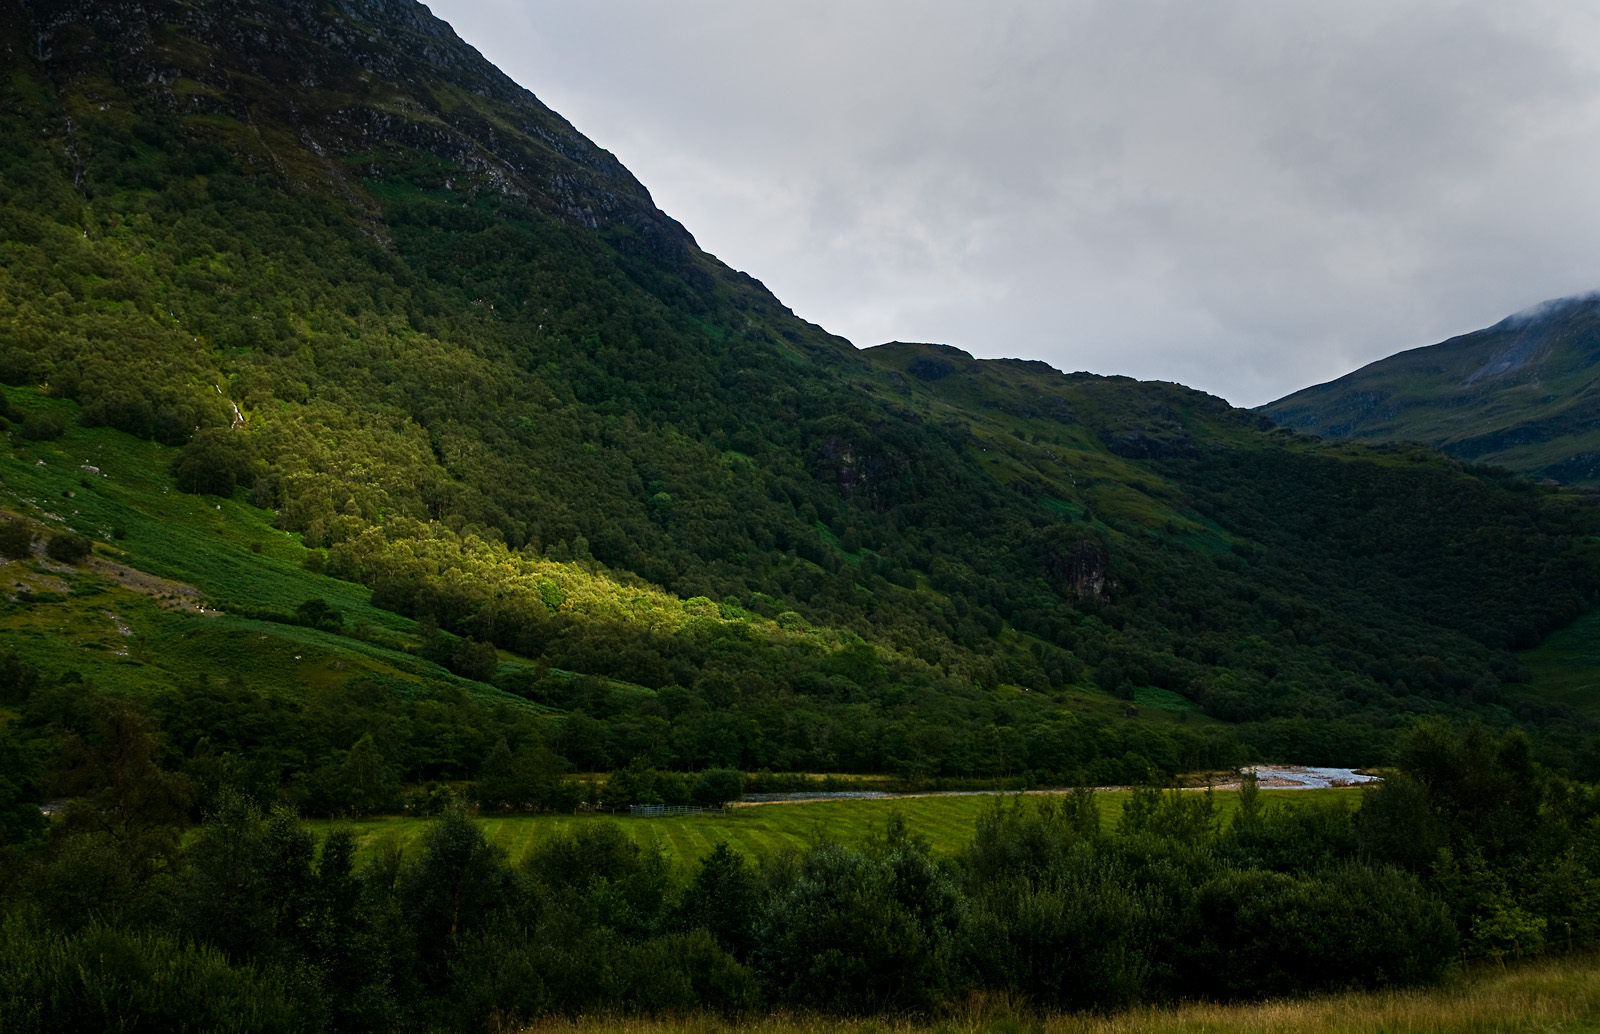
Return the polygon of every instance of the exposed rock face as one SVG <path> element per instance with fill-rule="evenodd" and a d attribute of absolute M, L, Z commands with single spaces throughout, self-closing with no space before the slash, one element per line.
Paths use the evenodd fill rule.
<path fill-rule="evenodd" d="M 923 380 L 933 381 L 940 380 L 956 372 L 955 365 L 942 359 L 930 358 L 920 358 L 913 361 L 907 368 L 907 372 L 916 377 Z"/>
<path fill-rule="evenodd" d="M 1174 422 L 1135 428 L 1114 428 L 1105 430 L 1101 436 L 1108 449 L 1116 455 L 1132 459 L 1162 459 L 1194 454 L 1198 449 L 1191 435 L 1180 425 Z"/>
<path fill-rule="evenodd" d="M 900 465 L 882 450 L 862 449 L 850 441 L 836 437 L 830 437 L 822 443 L 816 475 L 820 480 L 834 485 L 842 499 L 854 500 L 881 511 L 884 504 L 884 490 L 887 484 L 898 472 Z"/>
<path fill-rule="evenodd" d="M 1105 601 L 1107 584 L 1107 558 L 1103 546 L 1095 540 L 1082 539 L 1063 548 L 1052 552 L 1049 559 L 1050 574 L 1079 598 Z"/>

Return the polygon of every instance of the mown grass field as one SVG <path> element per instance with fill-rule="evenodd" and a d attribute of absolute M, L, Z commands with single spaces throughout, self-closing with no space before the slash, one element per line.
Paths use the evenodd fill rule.
<path fill-rule="evenodd" d="M 543 838 L 564 833 L 587 823 L 614 822 L 639 844 L 658 843 L 667 854 L 684 864 L 692 863 L 724 842 L 744 855 L 757 858 L 788 849 L 799 849 L 825 838 L 853 844 L 882 829 L 892 814 L 900 814 L 911 832 L 925 838 L 935 853 L 953 853 L 969 843 L 978 816 L 997 802 L 994 794 L 863 800 L 840 800 L 740 806 L 718 815 L 635 818 L 625 815 L 531 815 L 479 818 L 486 834 L 516 862 Z M 364 854 L 388 839 L 410 854 L 418 849 L 430 820 L 421 818 L 383 817 L 342 824 L 354 829 Z M 1262 791 L 1265 798 L 1290 805 L 1342 800 L 1353 807 L 1359 802 L 1359 788 L 1337 788 L 1324 790 Z M 1096 794 L 1103 825 L 1115 824 L 1129 795 L 1125 791 Z M 1217 792 L 1218 809 L 1225 821 L 1237 805 L 1237 793 Z M 320 830 L 332 829 L 340 823 L 323 821 L 312 824 Z"/>
<path fill-rule="evenodd" d="M 1437 989 L 1340 995 L 1242 1005 L 1189 1004 L 1163 1008 L 1144 1008 L 1108 1015 L 1032 1016 L 1003 1001 L 977 999 L 950 1017 L 934 1021 L 871 1019 L 861 1021 L 806 1017 L 777 1017 L 738 1022 L 708 1015 L 662 1021 L 596 1017 L 548 1022 L 524 1028 L 526 1032 L 576 1034 L 934 1034 L 1252 1034 L 1578 1034 L 1600 1031 L 1600 959 L 1582 956 L 1508 967 L 1478 969 Z"/>

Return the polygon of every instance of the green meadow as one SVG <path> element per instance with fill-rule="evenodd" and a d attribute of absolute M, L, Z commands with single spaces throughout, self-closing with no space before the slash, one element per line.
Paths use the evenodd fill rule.
<path fill-rule="evenodd" d="M 971 794 L 740 805 L 717 814 L 635 817 L 623 814 L 480 816 L 478 821 L 490 840 L 516 861 L 542 839 L 566 833 L 584 824 L 613 821 L 640 845 L 658 844 L 665 853 L 686 865 L 710 853 L 720 842 L 753 859 L 827 840 L 856 844 L 884 827 L 892 815 L 899 815 L 912 833 L 925 839 L 935 854 L 953 854 L 970 842 L 978 816 L 997 803 L 998 795 Z M 392 843 L 414 856 L 431 821 L 425 818 L 380 817 L 348 822 L 318 821 L 311 824 L 321 832 L 339 826 L 355 830 L 362 854 L 369 854 L 381 844 Z M 1262 791 L 1263 798 L 1282 806 L 1342 801 L 1354 808 L 1360 801 L 1359 787 L 1314 790 Z M 1095 795 L 1103 826 L 1115 825 L 1129 796 L 1125 791 L 1108 791 Z M 1235 791 L 1216 792 L 1218 818 L 1225 823 L 1238 804 Z"/>

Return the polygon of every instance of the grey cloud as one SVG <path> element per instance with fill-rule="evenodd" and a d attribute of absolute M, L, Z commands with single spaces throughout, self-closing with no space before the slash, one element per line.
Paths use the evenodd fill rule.
<path fill-rule="evenodd" d="M 949 341 L 980 355 L 1043 358 L 1056 366 L 1179 380 L 1254 405 L 1400 350 L 1490 323 L 1539 299 L 1600 285 L 1600 213 L 1590 181 L 1600 155 L 1600 14 L 1579 3 L 1533 0 L 1514 6 L 1467 0 L 1286 4 L 1278 0 L 1102 1 L 819 0 L 781 4 L 728 0 L 585 0 L 439 0 L 431 6 L 470 42 L 624 161 L 712 253 L 760 278 L 799 313 L 865 346 L 887 339 Z"/>

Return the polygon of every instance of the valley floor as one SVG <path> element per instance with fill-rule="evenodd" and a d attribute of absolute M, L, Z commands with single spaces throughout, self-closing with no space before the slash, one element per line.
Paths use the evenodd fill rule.
<path fill-rule="evenodd" d="M 1536 1032 L 1560 1034 L 1600 1031 L 1600 958 L 1580 956 L 1518 965 L 1479 967 L 1445 987 L 1425 990 L 1339 995 L 1242 1005 L 1191 1004 L 1166 1008 L 1142 1008 L 1105 1016 L 1083 1015 L 1037 1017 L 1007 1007 L 1009 1003 L 978 999 L 951 1017 L 936 1021 L 843 1020 L 811 1017 L 780 1017 L 738 1022 L 707 1015 L 672 1021 L 595 1018 L 544 1023 L 525 1028 L 526 1034 L 602 1034 L 915 1034 L 1237 1034 L 1518 1034 Z"/>

